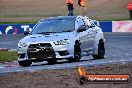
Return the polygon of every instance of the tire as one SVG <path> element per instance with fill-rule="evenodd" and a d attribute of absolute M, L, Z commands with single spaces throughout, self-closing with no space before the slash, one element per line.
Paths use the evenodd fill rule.
<path fill-rule="evenodd" d="M 104 43 L 102 39 L 100 41 L 99 39 L 98 50 L 98 55 L 93 55 L 93 58 L 96 59 L 104 59 L 105 51 Z"/>
<path fill-rule="evenodd" d="M 46 61 L 48 62 L 48 64 L 52 65 L 50 64 L 54 64 L 58 61 L 56 60 L 51 59 L 51 60 Z"/>
<path fill-rule="evenodd" d="M 27 67 L 31 65 L 33 63 L 30 61 L 18 61 L 19 65 L 23 67 Z"/>
<path fill-rule="evenodd" d="M 74 49 L 74 58 L 71 58 L 67 60 L 70 62 L 79 62 L 81 58 L 81 52 L 80 43 L 79 42 L 75 42 Z"/>

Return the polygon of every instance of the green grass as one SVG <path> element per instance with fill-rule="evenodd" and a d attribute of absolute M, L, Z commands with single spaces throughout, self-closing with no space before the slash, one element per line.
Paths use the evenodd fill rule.
<path fill-rule="evenodd" d="M 38 22 L 0 22 L 0 24 L 36 24 Z"/>
<path fill-rule="evenodd" d="M 0 24 L 36 24 L 38 22 L 0 22 Z M 101 21 L 119 21 L 128 20 L 132 20 L 128 18 L 129 19 L 122 19 L 118 18 L 116 19 L 103 19 L 105 20 L 100 19 L 96 19 L 96 20 Z"/>
<path fill-rule="evenodd" d="M 23 21 L 21 22 L 0 22 L 0 24 L 36 24 L 38 22 L 32 22 L 24 21 L 26 22 Z M 132 20 L 129 18 L 124 19 L 118 18 L 114 19 L 97 19 L 95 20 L 102 21 L 117 21 L 128 20 Z"/>
<path fill-rule="evenodd" d="M 132 20 L 129 18 L 124 19 L 118 18 L 112 18 L 114 19 L 110 18 L 112 19 L 102 19 L 104 20 L 100 19 L 96 19 L 99 21 L 119 21 L 128 20 Z"/>
<path fill-rule="evenodd" d="M 17 60 L 18 56 L 17 57 L 17 52 L 11 51 L 13 52 L 7 51 L 0 51 L 0 63 L 13 61 L 16 60 Z"/>

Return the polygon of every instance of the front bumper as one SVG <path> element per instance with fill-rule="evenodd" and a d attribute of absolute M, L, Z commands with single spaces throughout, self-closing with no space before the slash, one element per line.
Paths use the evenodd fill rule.
<path fill-rule="evenodd" d="M 39 47 L 35 48 L 37 47 L 31 47 L 29 46 L 26 48 L 27 47 L 23 48 L 18 48 L 18 61 L 30 60 L 33 61 L 46 61 L 50 59 L 58 59 L 56 60 L 62 59 L 66 59 L 73 58 L 74 56 L 74 45 L 69 44 L 67 45 L 59 45 L 55 46 L 54 44 L 50 43 L 52 45 L 48 47 Z"/>

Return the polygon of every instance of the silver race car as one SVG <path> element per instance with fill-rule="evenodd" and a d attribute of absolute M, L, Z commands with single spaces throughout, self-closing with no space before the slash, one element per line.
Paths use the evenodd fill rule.
<path fill-rule="evenodd" d="M 37 62 L 46 61 L 50 64 L 53 64 L 57 62 L 57 60 L 66 59 L 70 62 L 79 61 L 80 61 L 81 57 L 84 56 L 92 55 L 94 59 L 103 59 L 105 54 L 104 41 L 105 41 L 104 36 L 102 30 L 99 26 L 99 22 L 94 20 L 92 20 L 85 16 L 61 16 L 57 17 L 52 17 L 43 19 L 36 24 L 33 29 L 30 33 L 26 32 L 24 33 L 29 35 L 25 37 L 19 41 L 18 46 L 18 61 L 20 66 L 29 66 L 33 63 L 31 62 Z"/>

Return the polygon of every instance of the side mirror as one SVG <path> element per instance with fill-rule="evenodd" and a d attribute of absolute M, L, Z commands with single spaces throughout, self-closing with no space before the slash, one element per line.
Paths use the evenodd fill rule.
<path fill-rule="evenodd" d="M 92 28 L 93 26 L 92 25 L 88 25 L 88 28 Z"/>
<path fill-rule="evenodd" d="M 27 28 L 25 32 L 24 30 L 24 35 L 28 35 L 30 32 L 29 28 Z"/>
<path fill-rule="evenodd" d="M 24 34 L 24 35 L 28 35 L 29 33 L 29 31 L 25 31 Z"/>
<path fill-rule="evenodd" d="M 80 26 L 77 31 L 77 32 L 81 32 L 86 31 L 86 26 L 82 25 L 84 26 Z"/>
<path fill-rule="evenodd" d="M 99 28 L 100 26 L 100 25 L 98 21 L 94 20 L 91 21 L 95 23 L 94 24 L 98 26 Z"/>
<path fill-rule="evenodd" d="M 96 24 L 99 28 L 100 26 L 100 25 L 98 21 L 95 22 L 98 24 Z"/>

